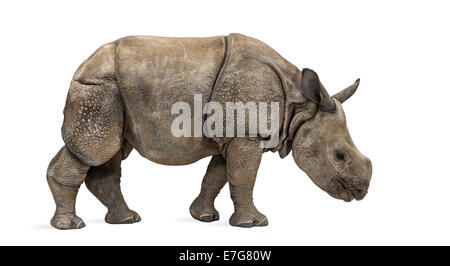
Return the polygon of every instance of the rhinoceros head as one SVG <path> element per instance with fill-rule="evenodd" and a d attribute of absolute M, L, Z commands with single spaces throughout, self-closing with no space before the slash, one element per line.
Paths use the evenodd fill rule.
<path fill-rule="evenodd" d="M 347 128 L 345 115 L 341 104 L 351 96 L 356 90 L 359 84 L 359 80 L 349 87 L 332 97 L 330 97 L 319 80 L 317 75 L 314 71 L 304 68 L 301 82 L 302 90 L 309 99 L 318 104 L 318 110 L 314 117 L 302 124 L 296 132 L 292 145 L 293 156 L 296 163 L 311 178 L 314 183 L 334 198 L 350 201 L 354 199 L 359 200 L 363 199 L 368 190 L 372 172 L 372 168 L 371 161 L 359 152 L 352 140 Z"/>

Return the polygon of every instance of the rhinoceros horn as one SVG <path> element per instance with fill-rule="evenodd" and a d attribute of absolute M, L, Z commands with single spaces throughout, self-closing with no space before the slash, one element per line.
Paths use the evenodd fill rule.
<path fill-rule="evenodd" d="M 359 85 L 360 79 L 357 79 L 353 84 L 345 89 L 331 97 L 339 101 L 341 103 L 343 103 L 354 94 L 357 89 Z"/>

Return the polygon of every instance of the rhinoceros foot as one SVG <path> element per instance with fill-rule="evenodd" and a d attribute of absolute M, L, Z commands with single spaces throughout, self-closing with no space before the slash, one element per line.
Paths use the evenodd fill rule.
<path fill-rule="evenodd" d="M 55 214 L 50 223 L 54 227 L 58 229 L 64 230 L 71 229 L 79 229 L 85 227 L 85 224 L 82 219 L 75 215 L 76 214 L 68 213 L 61 213 L 59 214 Z"/>
<path fill-rule="evenodd" d="M 137 212 L 127 209 L 123 210 L 111 210 L 106 214 L 105 219 L 106 222 L 112 224 L 129 224 L 141 221 L 141 218 Z"/>
<path fill-rule="evenodd" d="M 256 226 L 267 226 L 268 224 L 268 220 L 266 216 L 256 211 L 251 212 L 246 212 L 240 211 L 233 213 L 229 221 L 231 225 L 241 227 L 248 228 Z"/>
<path fill-rule="evenodd" d="M 219 220 L 219 215 L 218 211 L 214 208 L 214 203 L 198 197 L 191 205 L 190 208 L 190 213 L 193 218 L 203 222 L 211 222 Z"/>

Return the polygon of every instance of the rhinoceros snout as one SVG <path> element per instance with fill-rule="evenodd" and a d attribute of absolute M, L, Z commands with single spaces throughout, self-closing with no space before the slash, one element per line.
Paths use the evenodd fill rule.
<path fill-rule="evenodd" d="M 370 160 L 366 157 L 364 157 L 362 165 L 362 169 L 361 174 L 360 176 L 347 179 L 344 179 L 342 183 L 345 188 L 350 191 L 352 195 L 355 200 L 361 200 L 365 197 L 368 192 L 369 187 L 372 173 L 372 165 Z"/>

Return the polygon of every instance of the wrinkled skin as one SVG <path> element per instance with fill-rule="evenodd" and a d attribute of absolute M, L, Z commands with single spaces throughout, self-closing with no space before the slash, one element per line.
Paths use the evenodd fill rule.
<path fill-rule="evenodd" d="M 345 115 L 341 104 L 335 99 L 336 109 L 334 113 L 324 112 L 318 112 L 313 118 L 302 125 L 297 132 L 294 141 L 292 149 L 294 159 L 296 163 L 311 179 L 314 183 L 333 197 L 347 202 L 354 199 L 359 200 L 363 199 L 367 193 L 371 177 L 372 167 L 370 160 L 359 152 L 353 142 L 347 129 Z"/>
<path fill-rule="evenodd" d="M 371 175 L 371 163 L 355 147 L 346 128 L 345 119 L 341 104 L 356 91 L 359 81 L 331 98 L 328 94 L 314 71 L 307 69 L 300 70 L 282 57 L 265 43 L 250 37 L 238 34 L 203 38 L 171 38 L 147 36 L 126 37 L 102 46 L 87 59 L 77 70 L 71 83 L 64 111 L 64 122 L 61 129 L 64 145 L 50 163 L 47 172 L 47 180 L 57 208 L 50 224 L 58 229 L 78 229 L 85 226 L 83 220 L 75 214 L 75 203 L 79 188 L 84 182 L 91 193 L 108 209 L 105 220 L 109 224 L 127 224 L 141 221 L 139 214 L 128 207 L 122 194 L 120 185 L 121 163 L 134 148 L 142 156 L 157 163 L 167 165 L 186 165 L 206 157 L 212 157 L 202 183 L 200 193 L 191 205 L 189 211 L 193 218 L 205 222 L 211 222 L 219 219 L 219 213 L 214 206 L 214 199 L 228 182 L 235 211 L 228 221 L 234 226 L 247 227 L 268 225 L 268 218 L 256 208 L 253 201 L 253 189 L 263 152 L 278 152 L 281 158 L 286 157 L 292 149 L 295 161 L 317 185 L 332 196 L 346 201 L 363 198 L 367 191 Z M 279 143 L 273 148 L 261 148 L 261 137 L 176 137 L 171 134 L 171 123 L 175 117 L 170 111 L 174 103 L 181 101 L 186 103 L 194 110 L 193 94 L 201 94 L 203 105 L 211 100 L 225 106 L 225 102 L 279 102 Z"/>

